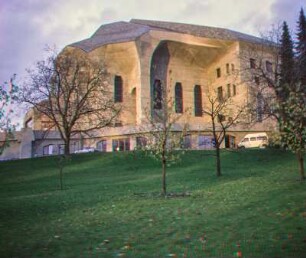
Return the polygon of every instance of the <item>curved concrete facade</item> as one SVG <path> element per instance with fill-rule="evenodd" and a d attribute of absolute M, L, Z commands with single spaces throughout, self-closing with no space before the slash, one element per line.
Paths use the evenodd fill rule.
<path fill-rule="evenodd" d="M 120 22 L 103 25 L 89 38 L 69 45 L 63 51 L 70 51 L 77 55 L 84 56 L 105 64 L 110 75 L 110 91 L 114 91 L 114 82 L 115 76 L 121 76 L 123 84 L 123 92 L 122 111 L 117 120 L 118 125 L 94 132 L 92 137 L 86 139 L 78 146 L 90 146 L 97 147 L 103 140 L 103 151 L 113 151 L 117 143 L 125 149 L 133 149 L 136 144 L 137 134 L 141 131 L 145 131 L 147 114 L 152 108 L 152 88 L 155 80 L 160 80 L 165 84 L 170 97 L 174 99 L 175 83 L 180 83 L 182 90 L 183 107 L 188 111 L 179 119 L 176 129 L 180 130 L 182 124 L 188 121 L 192 142 L 192 148 L 198 149 L 199 137 L 210 137 L 210 119 L 207 115 L 195 116 L 195 99 L 194 92 L 195 86 L 200 87 L 202 106 L 205 110 L 208 106 L 208 96 L 217 92 L 221 88 L 224 94 L 232 94 L 233 103 L 240 105 L 253 101 L 250 85 L 244 80 L 246 75 L 241 72 L 245 64 L 241 57 L 241 53 L 248 52 L 250 46 L 259 46 L 262 50 L 262 42 L 259 38 L 225 29 L 177 23 L 139 20 L 132 20 L 128 22 Z M 231 128 L 229 134 L 234 137 L 236 144 L 246 133 L 254 131 L 275 131 L 275 122 L 269 121 L 255 123 L 250 126 L 240 126 Z M 34 112 L 28 112 L 24 122 L 31 122 L 33 130 L 43 130 L 43 117 L 39 116 Z M 272 58 L 267 49 L 266 59 Z M 229 114 L 235 110 L 229 110 Z M 34 154 L 39 156 L 39 152 Z"/>

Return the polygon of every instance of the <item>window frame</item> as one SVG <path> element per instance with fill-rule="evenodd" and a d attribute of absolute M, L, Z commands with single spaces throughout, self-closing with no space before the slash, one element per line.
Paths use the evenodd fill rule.
<path fill-rule="evenodd" d="M 202 97 L 202 90 L 200 85 L 195 85 L 194 88 L 194 115 L 197 117 L 201 117 L 203 116 L 203 112 Z"/>
<path fill-rule="evenodd" d="M 115 103 L 119 103 L 123 102 L 123 80 L 121 76 L 119 75 L 115 75 L 114 80 L 114 101 Z"/>

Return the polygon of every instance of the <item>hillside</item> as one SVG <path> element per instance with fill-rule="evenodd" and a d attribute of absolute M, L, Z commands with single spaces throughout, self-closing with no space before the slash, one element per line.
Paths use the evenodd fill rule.
<path fill-rule="evenodd" d="M 0 243 L 1 257 L 201 257 L 305 257 L 306 249 L 306 184 L 296 181 L 299 177 L 295 157 L 287 152 L 272 150 L 247 150 L 236 152 L 222 152 L 223 177 L 215 178 L 214 159 L 208 151 L 190 151 L 183 157 L 181 162 L 168 169 L 168 191 L 172 193 L 187 193 L 191 196 L 168 198 L 162 198 L 159 194 L 161 187 L 161 175 L 159 164 L 145 157 L 128 153 L 99 153 L 74 155 L 64 171 L 64 191 L 58 190 L 59 184 L 57 162 L 57 157 L 52 157 L 12 161 L 0 163 Z"/>

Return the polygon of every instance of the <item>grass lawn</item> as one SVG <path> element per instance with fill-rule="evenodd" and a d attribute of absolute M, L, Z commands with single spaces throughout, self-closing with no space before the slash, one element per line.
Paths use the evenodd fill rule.
<path fill-rule="evenodd" d="M 183 157 L 181 162 L 169 168 L 167 177 L 168 191 L 177 193 L 190 192 L 192 196 L 162 199 L 158 194 L 161 189 L 161 173 L 159 164 L 145 157 L 135 156 L 131 153 L 99 153 L 75 155 L 64 170 L 64 190 L 60 192 L 56 157 L 0 162 L 0 257 L 241 257 L 306 257 L 306 184 L 296 181 L 299 177 L 296 159 L 291 153 L 275 150 L 246 150 L 237 152 L 222 152 L 222 161 L 223 177 L 215 178 L 214 159 L 208 151 L 190 151 Z"/>

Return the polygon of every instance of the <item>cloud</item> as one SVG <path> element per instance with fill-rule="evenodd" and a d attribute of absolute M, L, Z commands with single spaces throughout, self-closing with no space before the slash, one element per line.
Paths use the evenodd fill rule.
<path fill-rule="evenodd" d="M 2 0 L 0 7 L 0 82 L 7 80 L 12 73 L 23 74 L 25 68 L 42 58 L 45 45 L 57 45 L 60 49 L 69 44 L 89 37 L 103 24 L 123 20 L 127 21 L 133 18 L 159 20 L 188 23 L 211 26 L 228 28 L 246 33 L 258 35 L 260 31 L 269 29 L 272 24 L 282 19 L 287 19 L 294 30 L 299 10 L 302 5 L 302 0 L 275 0 L 257 1 L 235 0 L 157 0 L 153 1 L 149 0 L 59 0 Z"/>
<path fill-rule="evenodd" d="M 285 21 L 287 22 L 291 30 L 293 31 L 296 29 L 298 17 L 301 7 L 304 7 L 304 12 L 306 7 L 305 2 L 305 0 L 290 0 L 292 1 L 284 0 L 277 0 L 271 7 L 271 11 L 273 15 L 272 19 L 275 24 L 284 22 Z"/>

